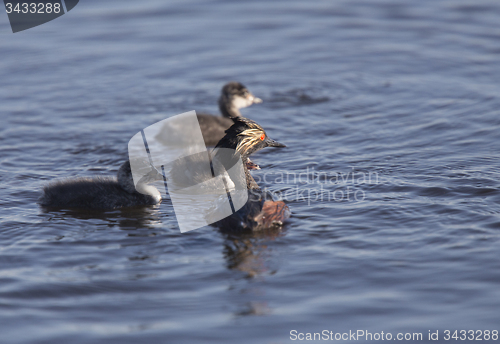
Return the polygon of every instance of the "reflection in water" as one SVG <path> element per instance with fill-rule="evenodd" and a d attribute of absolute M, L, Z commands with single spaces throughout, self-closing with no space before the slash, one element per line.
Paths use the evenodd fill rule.
<path fill-rule="evenodd" d="M 109 226 L 119 226 L 120 229 L 125 230 L 134 230 L 148 228 L 153 228 L 161 224 L 162 215 L 160 212 L 160 204 L 144 207 L 134 207 L 118 209 L 110 211 L 97 210 L 93 209 L 70 209 L 56 210 L 49 208 L 41 208 L 42 213 L 51 213 L 53 219 L 63 219 L 69 216 L 77 219 L 86 220 L 100 220 L 108 222 Z M 135 236 L 135 234 L 129 234 L 129 236 Z"/>
<path fill-rule="evenodd" d="M 271 310 L 268 304 L 268 302 L 264 301 L 251 301 L 253 302 L 248 302 L 242 309 L 235 314 L 237 316 L 260 315 L 266 315 L 271 313 Z"/>
<path fill-rule="evenodd" d="M 272 257 L 272 250 L 269 243 L 285 234 L 282 227 L 278 227 L 262 231 L 237 234 L 224 234 L 225 238 L 223 252 L 227 268 L 231 270 L 237 270 L 244 273 L 249 282 L 258 277 L 262 278 L 266 274 L 271 275 L 276 273 L 276 269 L 272 267 L 273 263 Z M 265 298 L 265 290 L 257 285 L 250 285 L 246 284 L 242 287 L 237 285 L 233 288 L 240 294 L 239 299 L 245 299 L 245 303 L 238 305 L 237 309 L 233 314 L 237 317 L 253 315 L 266 315 L 272 313 L 272 310 Z"/>
<path fill-rule="evenodd" d="M 233 270 L 238 270 L 246 273 L 249 279 L 266 273 L 275 273 L 268 266 L 268 257 L 270 254 L 270 249 L 267 247 L 269 242 L 284 234 L 283 228 L 279 227 L 262 231 L 237 234 L 231 234 L 225 233 L 225 239 L 223 253 L 228 269 Z"/>

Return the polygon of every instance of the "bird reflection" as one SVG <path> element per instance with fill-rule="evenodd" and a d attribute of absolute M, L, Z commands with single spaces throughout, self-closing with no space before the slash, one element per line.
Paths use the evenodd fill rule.
<path fill-rule="evenodd" d="M 226 268 L 243 273 L 248 282 L 262 280 L 267 275 L 273 275 L 276 271 L 275 262 L 272 256 L 272 242 L 276 239 L 286 234 L 283 227 L 279 226 L 260 231 L 252 231 L 236 234 L 223 233 L 225 238 L 223 246 L 223 255 L 226 261 Z M 259 283 L 252 283 L 242 286 L 238 283 L 228 289 L 239 294 L 237 308 L 233 313 L 235 317 L 256 316 L 263 316 L 272 313 L 272 309 L 269 305 L 269 301 Z"/>
<path fill-rule="evenodd" d="M 133 231 L 146 228 L 155 228 L 162 223 L 162 218 L 166 215 L 160 213 L 160 205 L 152 205 L 154 206 L 142 207 L 137 207 L 125 208 L 108 211 L 88 209 L 63 209 L 59 210 L 47 209 L 41 208 L 42 213 L 50 214 L 54 218 L 65 219 L 63 218 L 71 217 L 83 220 L 100 220 L 108 222 L 110 226 L 118 226 L 121 230 Z M 139 234 L 130 232 L 128 236 L 136 236 Z"/>
<path fill-rule="evenodd" d="M 231 270 L 238 270 L 245 273 L 248 278 L 252 278 L 266 273 L 271 274 L 275 272 L 269 265 L 269 257 L 271 253 L 268 243 L 283 235 L 283 227 L 277 227 L 261 231 L 240 233 L 241 234 L 234 234 L 224 233 L 225 238 L 223 250 L 223 254 L 226 261 L 227 268 Z"/>
<path fill-rule="evenodd" d="M 268 304 L 268 302 L 264 301 L 251 301 L 246 304 L 240 311 L 236 312 L 236 316 L 262 315 L 266 315 L 271 313 L 271 310 Z"/>

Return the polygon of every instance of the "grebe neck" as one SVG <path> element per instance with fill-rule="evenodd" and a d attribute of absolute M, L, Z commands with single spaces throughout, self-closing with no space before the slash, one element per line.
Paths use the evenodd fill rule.
<path fill-rule="evenodd" d="M 225 95 L 221 95 L 218 102 L 220 111 L 223 116 L 229 118 L 242 116 L 239 110 Z"/>
<path fill-rule="evenodd" d="M 246 181 L 248 191 L 249 190 L 259 190 L 260 188 L 246 166 L 246 164 L 242 164 L 244 165 L 244 170 Z"/>

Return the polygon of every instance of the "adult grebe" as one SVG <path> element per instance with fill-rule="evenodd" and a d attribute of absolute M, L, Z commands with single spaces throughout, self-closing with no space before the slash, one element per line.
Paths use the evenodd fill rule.
<path fill-rule="evenodd" d="M 243 207 L 230 216 L 213 224 L 218 227 L 223 231 L 233 232 L 244 230 L 258 230 L 276 226 L 282 225 L 284 221 L 290 217 L 290 211 L 287 205 L 282 201 L 275 201 L 270 193 L 261 190 L 254 178 L 249 174 L 248 163 L 243 165 L 248 192 L 248 200 Z M 262 127 L 255 122 L 241 116 L 234 119 L 234 124 L 226 131 L 226 135 L 221 139 L 214 149 L 225 148 L 234 149 L 241 157 L 242 161 L 247 161 L 250 155 L 266 147 L 286 147 L 285 145 L 270 139 Z M 216 152 L 214 159 L 218 156 Z"/>
<path fill-rule="evenodd" d="M 152 205 L 157 204 L 161 202 L 161 193 L 153 186 L 147 184 L 162 179 L 162 175 L 154 169 L 137 183 L 137 191 L 134 185 L 131 171 L 130 162 L 127 160 L 120 168 L 117 173 L 117 178 L 107 177 L 84 177 L 73 179 L 56 181 L 49 184 L 43 188 L 43 193 L 39 200 L 39 204 L 46 207 L 73 208 L 102 209 L 115 209 L 125 207 Z"/>
<path fill-rule="evenodd" d="M 249 171 L 254 164 L 248 160 L 250 155 L 266 147 L 284 147 L 286 146 L 269 138 L 263 128 L 255 122 L 240 116 L 234 119 L 234 124 L 226 131 L 226 135 L 222 138 L 210 154 L 210 159 L 205 151 L 178 159 L 168 170 L 169 188 L 172 198 L 176 198 L 175 193 L 188 193 L 192 197 L 200 197 L 204 194 L 217 194 L 221 191 L 217 187 L 217 179 L 212 176 L 224 175 L 226 191 L 231 194 L 231 200 L 237 204 L 240 209 L 229 216 L 221 220 L 219 216 L 227 206 L 226 192 L 220 198 L 220 204 L 208 209 L 205 219 L 217 218 L 217 222 L 207 221 L 223 231 L 236 232 L 247 230 L 258 230 L 282 224 L 290 215 L 290 211 L 283 201 L 275 202 L 270 194 L 261 190 Z M 186 213 L 186 222 L 189 218 L 189 213 Z M 206 165 L 210 164 L 211 168 L 207 170 Z M 244 163 L 240 165 L 235 165 L 240 161 Z M 190 186 L 197 186 L 194 190 Z M 246 197 L 242 198 L 242 191 Z"/>
<path fill-rule="evenodd" d="M 217 116 L 203 113 L 197 114 L 198 120 L 205 143 L 208 146 L 215 146 L 224 136 L 226 131 L 233 123 L 231 118 L 240 117 L 241 115 L 239 109 L 247 107 L 253 104 L 262 103 L 261 99 L 256 97 L 242 84 L 238 82 L 229 82 L 222 88 L 218 103 L 222 116 Z"/>

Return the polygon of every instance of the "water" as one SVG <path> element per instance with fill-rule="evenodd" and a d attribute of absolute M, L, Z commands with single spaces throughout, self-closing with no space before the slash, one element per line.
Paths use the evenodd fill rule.
<path fill-rule="evenodd" d="M 327 330 L 336 333 L 361 330 L 394 334 L 420 332 L 426 342 L 429 330 L 438 332 L 442 343 L 445 330 L 499 330 L 500 282 L 500 182 L 500 83 L 500 4 L 496 0 L 452 1 L 257 1 L 238 3 L 227 1 L 86 1 L 64 16 L 43 26 L 15 34 L 8 33 L 6 15 L 1 13 L 0 108 L 0 326 L 3 343 L 156 343 L 289 343 L 291 329 L 306 333 Z M 253 157 L 263 169 L 253 174 L 260 184 L 285 197 L 294 215 L 281 230 L 229 238 L 210 226 L 181 235 L 168 199 L 158 207 L 111 211 L 99 214 L 65 210 L 46 212 L 36 204 L 42 185 L 55 178 L 114 174 L 125 157 L 128 140 L 138 131 L 168 116 L 192 110 L 218 113 L 216 102 L 221 86 L 230 79 L 240 81 L 265 102 L 242 111 L 264 127 L 272 138 L 288 145 L 288 149 L 266 149 Z"/>

